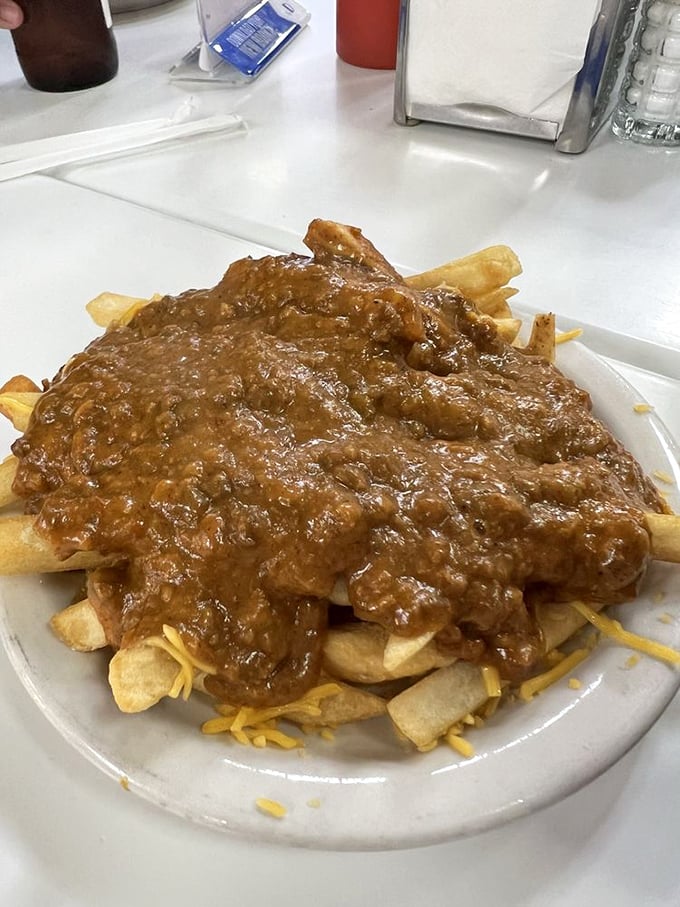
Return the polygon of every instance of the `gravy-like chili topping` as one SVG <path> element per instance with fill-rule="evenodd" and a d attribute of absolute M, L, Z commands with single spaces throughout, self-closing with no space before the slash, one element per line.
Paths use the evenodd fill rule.
<path fill-rule="evenodd" d="M 39 399 L 26 434 L 12 448 L 20 462 L 14 487 L 61 557 L 88 548 L 117 558 L 116 564 L 90 576 L 89 593 L 113 646 L 129 646 L 173 625 L 191 650 L 217 668 L 211 691 L 234 704 L 278 704 L 300 696 L 318 678 L 330 596 L 337 579 L 345 582 L 355 616 L 408 636 L 435 629 L 440 647 L 463 658 L 497 663 L 506 677 L 518 677 L 537 659 L 542 643 L 530 609 L 533 597 L 612 599 L 630 594 L 650 555 L 642 511 L 662 509 L 656 492 L 631 457 L 591 413 L 589 396 L 548 363 L 509 346 L 473 305 L 451 290 L 411 290 L 357 230 L 315 220 L 305 240 L 314 257 L 293 255 L 236 261 L 213 290 L 188 292 L 147 305 L 128 325 L 115 325 L 63 368 Z"/>

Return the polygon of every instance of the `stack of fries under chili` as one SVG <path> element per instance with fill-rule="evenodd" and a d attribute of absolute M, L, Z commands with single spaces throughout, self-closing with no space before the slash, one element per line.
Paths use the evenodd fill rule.
<path fill-rule="evenodd" d="M 680 563 L 680 524 L 635 462 L 591 415 L 589 399 L 553 367 L 557 338 L 553 315 L 537 316 L 526 344 L 507 301 L 516 292 L 507 283 L 522 271 L 513 251 L 498 245 L 404 280 L 355 228 L 315 220 L 305 239 L 315 256 L 284 256 L 234 263 L 216 289 L 148 300 L 104 293 L 87 307 L 106 334 L 70 361 L 44 390 L 20 375 L 0 388 L 0 410 L 22 435 L 0 467 L 0 574 L 85 570 L 87 594 L 52 617 L 52 629 L 70 647 L 83 652 L 112 646 L 109 682 L 120 710 L 133 713 L 197 689 L 213 697 L 219 715 L 202 726 L 205 733 L 227 733 L 243 744 L 295 747 L 300 739 L 279 726 L 281 719 L 310 732 L 388 714 L 399 736 L 425 751 L 444 739 L 464 756 L 472 754 L 464 729 L 484 724 L 505 696 L 530 697 L 575 668 L 589 648 L 558 649 L 589 621 L 602 633 L 678 665 L 680 654 L 628 633 L 599 611 L 635 595 L 649 557 Z"/>

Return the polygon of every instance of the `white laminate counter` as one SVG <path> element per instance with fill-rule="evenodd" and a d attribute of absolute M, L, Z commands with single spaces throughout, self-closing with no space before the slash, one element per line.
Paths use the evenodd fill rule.
<path fill-rule="evenodd" d="M 422 269 L 492 243 L 508 242 L 523 261 L 522 300 L 528 307 L 553 310 L 576 321 L 619 333 L 627 349 L 626 358 L 648 368 L 650 360 L 662 361 L 665 373 L 680 378 L 680 363 L 668 354 L 646 355 L 624 340 L 631 336 L 677 350 L 680 346 L 680 229 L 680 152 L 646 149 L 617 142 L 605 128 L 585 155 L 559 155 L 549 143 L 430 124 L 402 128 L 392 122 L 393 74 L 351 67 L 335 58 L 333 5 L 327 0 L 310 1 L 311 25 L 253 85 L 242 88 L 169 81 L 168 70 L 196 40 L 194 4 L 178 0 L 143 13 L 123 15 L 116 22 L 122 69 L 114 81 L 91 91 L 54 97 L 29 90 L 22 81 L 8 35 L 0 35 L 0 139 L 11 141 L 169 114 L 191 95 L 202 113 L 237 111 L 249 125 L 247 135 L 200 137 L 175 146 L 54 171 L 55 177 L 281 249 L 298 248 L 307 223 L 318 215 L 358 225 L 394 263 L 406 269 Z M 620 354 L 620 343 L 599 339 L 598 349 L 609 356 Z"/>

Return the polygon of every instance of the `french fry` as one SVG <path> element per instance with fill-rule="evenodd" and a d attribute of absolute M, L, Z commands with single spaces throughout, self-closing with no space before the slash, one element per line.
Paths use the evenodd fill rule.
<path fill-rule="evenodd" d="M 291 713 L 290 719 L 313 727 L 341 724 L 365 719 L 386 713 L 385 700 L 379 696 L 335 680 L 341 691 L 338 695 L 321 702 L 321 715 L 313 716 Z M 69 647 L 78 651 L 90 651 L 107 646 L 105 634 L 96 612 L 88 598 L 64 609 L 53 616 L 50 623 L 55 634 Z M 153 695 L 159 698 L 169 694 L 177 676 L 163 670 L 163 675 L 169 682 L 163 694 L 161 681 L 151 685 Z M 136 669 L 142 663 L 142 656 L 120 656 L 118 663 L 131 658 Z M 203 675 L 198 673 L 193 686 L 204 692 Z M 155 656 L 150 658 L 147 669 L 156 670 L 157 660 Z M 141 710 L 141 701 L 135 710 Z M 127 694 L 121 693 L 124 702 Z"/>
<path fill-rule="evenodd" d="M 489 697 L 481 669 L 476 665 L 466 662 L 458 661 L 452 665 L 438 669 L 399 694 L 387 704 L 387 710 L 397 729 L 418 747 L 426 747 L 441 736 L 454 724 L 481 707 Z"/>
<path fill-rule="evenodd" d="M 651 545 L 653 557 L 658 560 L 674 563 L 680 563 L 680 516 L 675 514 L 662 514 L 650 512 L 645 515 L 647 527 L 651 537 Z"/>
<path fill-rule="evenodd" d="M 418 289 L 429 288 L 443 285 L 457 289 L 473 301 L 503 287 L 513 278 L 522 272 L 521 264 L 513 251 L 505 245 L 495 245 L 455 260 L 434 269 L 406 278 L 407 285 Z"/>
<path fill-rule="evenodd" d="M 520 347 L 526 354 L 540 356 L 552 363 L 555 359 L 555 318 L 553 314 L 541 314 L 535 316 L 533 322 L 530 337 L 528 342 L 524 347 Z"/>
<path fill-rule="evenodd" d="M 440 669 L 402 692 L 388 703 L 388 713 L 400 731 L 420 747 L 429 745 L 465 716 L 478 710 L 489 699 L 489 692 L 481 668 L 467 663 L 457 662 L 449 668 Z M 537 605 L 535 616 L 543 635 L 546 654 L 561 645 L 587 623 L 586 619 L 567 602 L 551 602 Z M 605 606 L 601 603 L 592 603 L 591 608 L 596 611 Z M 450 724 L 444 726 L 450 717 Z"/>
<path fill-rule="evenodd" d="M 568 602 L 550 602 L 537 605 L 535 611 L 535 618 L 542 632 L 545 645 L 545 654 L 555 649 L 576 633 L 579 629 L 585 625 L 586 620 L 571 607 Z M 598 608 L 603 606 L 598 604 L 592 606 Z"/>
<path fill-rule="evenodd" d="M 163 698 L 170 695 L 176 686 L 180 668 L 177 662 L 162 649 L 141 643 L 130 648 L 120 650 L 112 658 L 109 669 L 109 681 L 116 702 L 123 712 L 141 712 L 151 707 Z M 318 714 L 311 714 L 307 711 L 286 710 L 284 717 L 293 722 L 313 727 L 332 726 L 363 720 L 385 714 L 386 710 L 385 700 L 376 695 L 329 678 L 340 690 L 334 695 L 320 701 Z M 194 686 L 204 692 L 203 677 L 198 673 Z"/>
<path fill-rule="evenodd" d="M 329 600 L 334 604 L 344 606 L 350 606 L 349 595 L 346 580 L 342 577 L 338 577 L 336 580 L 329 596 Z"/>
<path fill-rule="evenodd" d="M 543 634 L 546 654 L 557 648 L 569 639 L 587 623 L 586 619 L 572 607 L 570 602 L 549 602 L 540 604 L 536 607 L 535 618 Z M 605 607 L 604 603 L 594 602 L 589 605 L 594 611 L 598 611 Z"/>
<path fill-rule="evenodd" d="M 11 489 L 16 472 L 17 462 L 15 457 L 9 456 L 0 463 L 0 508 L 15 502 L 18 499 Z"/>
<path fill-rule="evenodd" d="M 114 323 L 127 324 L 136 313 L 151 302 L 160 299 L 159 294 L 149 298 L 136 297 L 109 292 L 103 292 L 86 304 L 86 309 L 89 315 L 98 326 L 108 328 Z"/>
<path fill-rule="evenodd" d="M 385 645 L 383 656 L 383 667 L 391 674 L 403 664 L 415 656 L 428 645 L 435 635 L 435 631 L 428 631 L 416 637 L 404 637 L 390 634 Z"/>
<path fill-rule="evenodd" d="M 496 320 L 503 320 L 513 317 L 512 312 L 507 300 L 514 296 L 518 291 L 516 288 L 504 286 L 473 298 L 472 299 L 479 311 L 492 317 Z"/>
<path fill-rule="evenodd" d="M 0 414 L 6 417 L 18 431 L 25 432 L 27 428 L 32 411 L 39 396 L 39 393 L 31 392 L 9 392 L 0 394 Z"/>
<path fill-rule="evenodd" d="M 89 600 L 85 598 L 56 613 L 50 620 L 50 626 L 57 637 L 71 649 L 83 652 L 89 652 L 106 647 L 107 641 L 103 628 L 96 613 Z"/>
<path fill-rule="evenodd" d="M 320 715 L 312 715 L 293 711 L 286 713 L 285 718 L 297 724 L 315 727 L 335 726 L 369 719 L 386 713 L 386 702 L 378 696 L 347 684 L 333 680 L 340 688 L 340 692 L 335 695 L 322 700 L 319 702 Z"/>
<path fill-rule="evenodd" d="M 454 658 L 440 654 L 432 642 L 407 660 L 398 665 L 393 671 L 388 671 L 384 665 L 384 654 L 388 636 L 387 631 L 377 625 L 359 622 L 331 628 L 328 632 L 324 648 L 323 659 L 324 669 L 333 677 L 356 683 L 371 684 L 405 676 L 417 676 L 435 668 L 452 662 Z"/>
<path fill-rule="evenodd" d="M 26 376 L 20 374 L 12 377 L 5 382 L 0 388 L 0 394 L 20 392 L 18 393 L 40 393 L 41 389 L 34 381 Z"/>
<path fill-rule="evenodd" d="M 48 542 L 38 535 L 34 527 L 34 520 L 32 516 L 19 515 L 15 516 L 5 516 L 0 519 L 0 575 L 15 575 L 31 573 L 49 573 L 91 568 L 107 562 L 99 553 L 88 551 L 78 552 L 65 560 L 60 560 Z"/>
<path fill-rule="evenodd" d="M 521 320 L 513 318 L 495 318 L 494 321 L 499 334 L 507 342 L 511 344 L 514 342 L 518 335 L 521 328 Z"/>
<path fill-rule="evenodd" d="M 128 713 L 136 713 L 146 710 L 168 695 L 175 685 L 181 670 L 179 664 L 163 649 L 142 644 L 118 650 L 109 663 L 109 683 L 116 703 L 121 711 Z"/>

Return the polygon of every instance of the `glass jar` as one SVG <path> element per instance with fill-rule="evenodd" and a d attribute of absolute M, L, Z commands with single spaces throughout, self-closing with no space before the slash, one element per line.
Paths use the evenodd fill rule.
<path fill-rule="evenodd" d="M 27 82 L 36 89 L 51 92 L 61 92 L 87 88 L 104 83 L 116 75 L 118 67 L 118 54 L 113 32 L 108 0 L 18 0 L 24 12 L 24 24 L 11 32 L 18 59 Z"/>
<path fill-rule="evenodd" d="M 680 0 L 647 0 L 643 6 L 640 21 L 622 85 L 618 105 L 612 120 L 612 129 L 617 136 L 648 144 L 668 146 L 680 145 Z"/>

